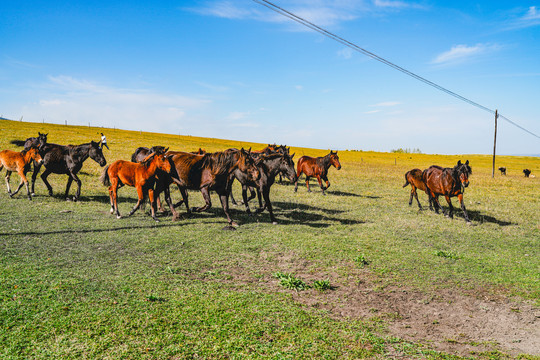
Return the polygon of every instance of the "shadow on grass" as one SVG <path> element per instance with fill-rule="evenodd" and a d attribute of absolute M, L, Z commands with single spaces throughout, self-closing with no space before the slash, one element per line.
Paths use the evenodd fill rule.
<path fill-rule="evenodd" d="M 517 223 L 501 220 L 494 217 L 488 215 L 484 215 L 479 211 L 471 210 L 467 210 L 467 212 L 471 221 L 476 221 L 481 224 L 486 223 L 492 223 L 501 226 L 518 225 Z M 459 209 L 454 208 L 454 217 L 459 219 L 464 220 L 463 212 Z M 439 214 L 443 215 L 448 211 L 448 207 L 443 207 L 444 210 Z M 425 208 L 425 210 L 429 208 Z"/>
<path fill-rule="evenodd" d="M 370 199 L 380 199 L 383 197 L 377 196 L 364 195 L 353 193 L 348 192 L 327 190 L 326 193 L 332 195 L 339 196 L 343 196 L 358 197 Z"/>

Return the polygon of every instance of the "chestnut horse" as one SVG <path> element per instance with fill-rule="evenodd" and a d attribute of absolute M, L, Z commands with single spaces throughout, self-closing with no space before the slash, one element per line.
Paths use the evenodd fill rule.
<path fill-rule="evenodd" d="M 53 196 L 53 190 L 46 178 L 52 173 L 68 175 L 68 180 L 64 197 L 67 199 L 72 182 L 75 180 L 78 186 L 77 192 L 73 199 L 75 201 L 79 200 L 81 189 L 81 182 L 77 175 L 81 169 L 85 160 L 89 157 L 95 161 L 102 167 L 106 165 L 106 160 L 103 155 L 102 150 L 98 142 L 91 141 L 90 143 L 75 145 L 62 145 L 47 143 L 41 147 L 40 152 L 43 159 L 43 164 L 46 168 L 41 177 L 47 188 L 50 196 Z M 32 177 L 32 194 L 34 194 L 35 181 L 41 167 L 41 164 L 34 169 Z"/>
<path fill-rule="evenodd" d="M 423 174 L 422 170 L 416 168 L 409 171 L 405 174 L 405 183 L 403 186 L 404 189 L 408 185 L 412 186 L 411 187 L 409 206 L 412 205 L 413 195 L 418 204 L 419 209 L 422 210 L 422 207 L 419 201 L 418 196 L 416 190 L 419 189 L 426 192 L 429 196 L 426 186 L 423 179 Z M 429 205 L 432 210 L 432 205 L 431 201 Z"/>
<path fill-rule="evenodd" d="M 437 199 L 439 195 L 444 195 L 449 207 L 449 211 L 446 215 L 453 219 L 453 207 L 450 198 L 456 196 L 458 197 L 466 222 L 470 223 L 469 219 L 463 200 L 463 194 L 469 183 L 468 179 L 472 172 L 468 159 L 464 165 L 460 160 L 454 168 L 444 168 L 435 165 L 423 171 L 423 179 L 428 189 L 428 194 L 430 198 L 430 202 L 432 201 L 442 209 Z M 438 214 L 438 209 L 436 206 L 435 210 Z"/>
<path fill-rule="evenodd" d="M 230 218 L 228 201 L 229 191 L 228 183 L 231 173 L 238 168 L 241 172 L 249 173 L 252 178 L 256 179 L 260 176 L 259 171 L 250 155 L 251 150 L 242 150 L 231 149 L 222 152 L 208 153 L 201 155 L 183 152 L 169 152 L 166 154 L 171 154 L 175 169 L 171 171 L 171 180 L 177 184 L 183 199 L 177 206 L 184 202 L 187 209 L 188 214 L 192 211 L 201 212 L 206 210 L 211 207 L 210 191 L 213 190 L 219 195 L 222 207 L 229 225 L 226 229 L 233 229 L 237 224 Z M 187 189 L 196 190 L 200 190 L 207 205 L 197 208 L 189 209 Z M 175 212 L 172 216 L 176 217 L 178 216 Z"/>
<path fill-rule="evenodd" d="M 330 184 L 327 177 L 329 167 L 333 165 L 338 170 L 342 169 L 337 153 L 332 151 L 324 157 L 319 157 L 315 158 L 307 156 L 303 156 L 298 160 L 297 167 L 297 178 L 294 191 L 297 192 L 299 176 L 303 173 L 306 175 L 306 185 L 309 193 L 310 192 L 309 181 L 310 177 L 316 177 L 323 194 L 326 195 L 325 190 L 329 188 Z M 322 181 L 323 179 L 326 183 L 326 187 L 323 186 Z"/>
<path fill-rule="evenodd" d="M 5 177 L 9 196 L 12 197 L 19 192 L 23 184 L 26 186 L 28 199 L 32 200 L 27 179 L 26 174 L 30 166 L 31 161 L 34 160 L 37 164 L 41 164 L 43 160 L 38 152 L 37 148 L 32 148 L 19 152 L 8 150 L 0 151 L 0 172 L 5 167 L 7 172 Z M 15 192 L 11 193 L 10 182 L 9 184 L 11 173 L 15 170 L 21 178 L 21 182 Z"/>
<path fill-rule="evenodd" d="M 167 173 L 171 171 L 171 164 L 167 155 L 163 154 L 151 153 L 140 163 L 135 163 L 123 160 L 117 160 L 105 168 L 100 178 L 101 181 L 105 186 L 109 186 L 109 191 L 111 207 L 111 214 L 116 213 L 117 218 L 121 218 L 118 208 L 117 201 L 117 193 L 119 188 L 125 185 L 135 187 L 138 195 L 138 200 L 136 204 L 129 214 L 129 216 L 133 215 L 140 206 L 147 195 L 151 204 L 151 215 L 154 220 L 158 221 L 155 215 L 154 186 L 155 180 L 155 174 L 159 169 Z"/>

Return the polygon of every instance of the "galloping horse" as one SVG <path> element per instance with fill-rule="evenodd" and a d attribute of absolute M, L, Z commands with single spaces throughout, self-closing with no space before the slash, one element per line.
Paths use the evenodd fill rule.
<path fill-rule="evenodd" d="M 39 164 L 43 161 L 37 149 L 38 148 L 32 148 L 19 152 L 8 150 L 0 151 L 0 172 L 5 167 L 7 171 L 5 177 L 9 196 L 12 197 L 19 192 L 24 183 L 26 188 L 29 201 L 32 200 L 26 175 L 32 160 Z M 9 184 L 11 173 L 15 170 L 21 178 L 21 182 L 15 192 L 11 193 L 10 182 Z"/>
<path fill-rule="evenodd" d="M 79 200 L 81 189 L 81 182 L 77 175 L 81 169 L 85 160 L 89 157 L 98 163 L 102 167 L 106 165 L 106 161 L 98 142 L 90 141 L 92 142 L 79 145 L 62 145 L 47 143 L 41 147 L 40 153 L 43 159 L 43 164 L 46 168 L 41 177 L 47 188 L 50 196 L 54 194 L 51 186 L 47 180 L 47 178 L 51 173 L 68 175 L 68 180 L 64 197 L 67 199 L 72 181 L 75 180 L 78 186 L 77 192 L 73 199 L 75 201 Z M 32 194 L 34 194 L 35 181 L 41 167 L 40 164 L 34 171 L 32 178 Z"/>
<path fill-rule="evenodd" d="M 470 222 L 463 200 L 463 194 L 465 189 L 470 184 L 468 179 L 472 171 L 468 160 L 463 165 L 460 160 L 454 168 L 443 168 L 439 166 L 433 166 L 423 171 L 423 179 L 428 189 L 428 194 L 430 198 L 430 202 L 434 201 L 438 207 L 442 209 L 438 201 L 438 195 L 444 195 L 449 206 L 449 211 L 447 215 L 451 218 L 453 218 L 453 207 L 450 198 L 456 196 L 458 197 L 466 222 L 470 224 Z M 438 213 L 437 206 L 434 210 Z"/>
<path fill-rule="evenodd" d="M 249 173 L 252 178 L 256 179 L 260 176 L 259 171 L 250 155 L 250 150 L 247 151 L 242 148 L 241 150 L 232 149 L 221 152 L 211 153 L 207 153 L 203 155 L 181 152 L 169 152 L 166 154 L 171 154 L 175 168 L 171 172 L 171 180 L 177 184 L 183 199 L 178 205 L 184 202 L 187 209 L 188 214 L 192 211 L 201 212 L 206 210 L 211 207 L 210 191 L 213 190 L 219 195 L 222 207 L 228 221 L 229 225 L 226 229 L 232 229 L 236 225 L 231 218 L 229 214 L 229 206 L 228 202 L 229 190 L 228 184 L 231 173 L 237 169 L 245 173 Z M 207 205 L 197 208 L 189 209 L 187 189 L 196 190 L 200 190 Z"/>
<path fill-rule="evenodd" d="M 281 172 L 292 182 L 296 182 L 296 174 L 293 159 L 294 155 L 275 153 L 269 155 L 263 154 L 257 156 L 255 160 L 260 173 L 260 179 L 255 179 L 238 169 L 233 172 L 229 188 L 235 177 L 242 185 L 242 194 L 247 213 L 250 214 L 249 201 L 247 197 L 247 192 L 248 186 L 256 187 L 257 191 L 259 206 L 256 212 L 261 212 L 268 209 L 272 223 L 277 225 L 277 221 L 273 213 L 273 210 L 269 195 L 271 186 L 274 184 L 276 175 Z M 265 202 L 263 207 L 262 201 L 263 197 Z"/>
<path fill-rule="evenodd" d="M 419 209 L 422 210 L 422 207 L 419 201 L 416 189 L 419 189 L 426 192 L 429 196 L 426 186 L 423 179 L 423 174 L 422 170 L 416 168 L 409 171 L 405 173 L 405 183 L 403 186 L 404 189 L 408 185 L 412 186 L 411 187 L 409 206 L 411 205 L 413 200 L 413 196 L 414 196 L 418 204 Z M 432 210 L 432 204 L 430 201 L 429 205 Z"/>
<path fill-rule="evenodd" d="M 140 206 L 147 194 L 151 203 L 151 215 L 154 220 L 158 221 L 155 215 L 154 187 L 156 171 L 161 170 L 167 173 L 171 171 L 171 164 L 167 155 L 163 154 L 151 153 L 140 163 L 135 163 L 123 160 L 117 160 L 105 168 L 100 178 L 101 182 L 106 186 L 109 186 L 109 191 L 111 207 L 111 214 L 116 213 L 117 219 L 121 218 L 118 208 L 117 201 L 117 193 L 119 188 L 125 185 L 135 187 L 137 191 L 138 197 L 137 203 L 128 215 L 131 216 Z"/>
<path fill-rule="evenodd" d="M 316 177 L 324 196 L 325 194 L 325 190 L 329 188 L 330 184 L 327 177 L 329 167 L 333 165 L 338 170 L 342 169 L 337 153 L 332 151 L 324 157 L 319 157 L 315 158 L 307 156 L 303 156 L 298 160 L 297 167 L 297 177 L 294 190 L 296 193 L 298 186 L 298 179 L 303 172 L 306 176 L 306 185 L 309 193 L 311 191 L 309 185 L 309 177 Z M 326 187 L 324 187 L 321 180 L 326 181 Z"/>
<path fill-rule="evenodd" d="M 23 141 L 24 140 L 12 140 L 11 143 L 16 145 L 19 146 L 23 146 L 25 150 L 27 150 L 33 147 L 38 149 L 39 150 L 42 146 L 46 144 L 48 134 L 43 134 L 39 132 L 38 133 L 38 137 L 30 137 Z"/>

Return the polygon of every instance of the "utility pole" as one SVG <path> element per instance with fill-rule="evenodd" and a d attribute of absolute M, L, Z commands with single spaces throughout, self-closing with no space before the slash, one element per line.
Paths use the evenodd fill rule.
<path fill-rule="evenodd" d="M 495 110 L 495 121 L 494 138 L 493 153 L 492 172 L 492 178 L 494 178 L 495 170 L 495 166 L 496 148 L 497 128 L 498 110 Z"/>

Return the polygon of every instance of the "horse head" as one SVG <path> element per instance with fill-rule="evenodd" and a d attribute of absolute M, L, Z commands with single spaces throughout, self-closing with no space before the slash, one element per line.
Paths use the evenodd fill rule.
<path fill-rule="evenodd" d="M 169 148 L 165 148 L 164 146 L 152 146 L 154 147 L 150 148 L 150 152 L 152 152 L 158 154 L 163 154 L 167 152 Z"/>
<path fill-rule="evenodd" d="M 251 147 L 247 152 L 244 148 L 240 148 L 242 149 L 238 152 L 239 155 L 237 163 L 237 166 L 240 171 L 245 173 L 249 175 L 253 180 L 258 180 L 260 177 L 260 173 L 258 168 L 254 160 L 251 155 Z"/>
<path fill-rule="evenodd" d="M 341 168 L 341 165 L 339 161 L 339 158 L 337 154 L 337 150 L 336 152 L 333 152 L 332 149 L 329 155 L 330 155 L 330 159 L 331 165 L 332 165 L 338 170 L 342 169 Z"/>
<path fill-rule="evenodd" d="M 89 156 L 95 161 L 102 167 L 106 165 L 106 160 L 102 152 L 102 149 L 99 142 L 91 141 L 91 146 L 89 152 Z"/>
<path fill-rule="evenodd" d="M 295 165 L 293 159 L 293 158 L 295 154 L 294 152 L 291 156 L 287 153 L 282 154 L 280 165 L 280 169 L 281 173 L 287 177 L 291 182 L 291 183 L 295 183 L 297 180 L 297 175 L 295 169 Z"/>
<path fill-rule="evenodd" d="M 468 160 L 463 164 L 460 159 L 454 169 L 458 172 L 457 173 L 462 186 L 462 188 L 468 187 L 469 183 L 468 179 L 472 171 Z"/>
<path fill-rule="evenodd" d="M 38 136 L 37 140 L 38 142 L 38 149 L 40 149 L 47 143 L 47 139 L 48 133 L 46 134 L 38 132 Z"/>
<path fill-rule="evenodd" d="M 31 148 L 27 153 L 30 159 L 32 159 L 38 164 L 42 164 L 43 162 L 43 160 L 37 148 Z"/>
<path fill-rule="evenodd" d="M 158 168 L 167 173 L 171 173 L 170 172 L 172 168 L 170 157 L 171 159 L 172 155 L 167 155 L 163 154 L 156 154 L 154 160 L 156 164 L 157 168 Z"/>

